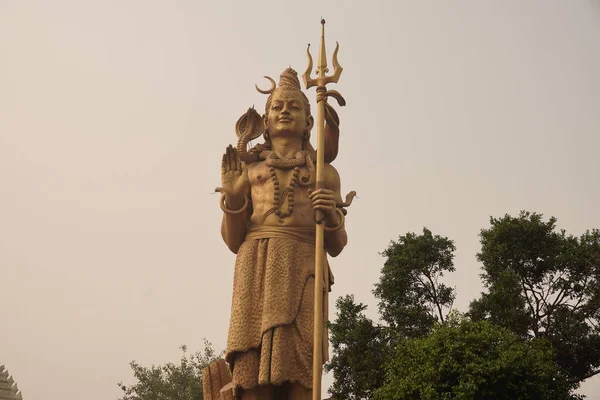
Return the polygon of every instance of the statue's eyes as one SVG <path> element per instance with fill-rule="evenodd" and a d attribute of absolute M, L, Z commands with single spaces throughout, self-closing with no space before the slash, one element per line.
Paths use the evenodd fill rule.
<path fill-rule="evenodd" d="M 274 105 L 272 108 L 272 110 L 279 111 L 283 108 L 279 105 Z"/>
<path fill-rule="evenodd" d="M 301 107 L 297 105 L 293 106 L 293 109 L 296 111 L 300 111 L 301 109 Z"/>

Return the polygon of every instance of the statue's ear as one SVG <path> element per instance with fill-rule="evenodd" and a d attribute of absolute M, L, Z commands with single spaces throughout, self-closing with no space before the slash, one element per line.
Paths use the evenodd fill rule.
<path fill-rule="evenodd" d="M 308 116 L 307 119 L 307 127 L 308 131 L 311 131 L 314 125 L 314 118 L 312 116 Z"/>

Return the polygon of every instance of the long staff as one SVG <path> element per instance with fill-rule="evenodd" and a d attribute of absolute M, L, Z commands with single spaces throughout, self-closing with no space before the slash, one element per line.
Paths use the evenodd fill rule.
<path fill-rule="evenodd" d="M 327 95 L 326 85 L 330 83 L 337 83 L 343 69 L 337 61 L 337 55 L 339 48 L 339 42 L 336 46 L 333 56 L 334 75 L 330 76 L 325 76 L 328 71 L 326 57 L 324 30 L 325 20 L 321 20 L 322 28 L 319 58 L 316 71 L 317 77 L 313 79 L 309 78 L 313 67 L 313 61 L 308 46 L 307 53 L 309 63 L 306 72 L 302 75 L 307 89 L 313 86 L 317 86 L 317 150 L 316 183 L 315 189 L 325 188 L 324 177 L 325 123 L 325 106 Z M 324 242 L 324 214 L 321 210 L 317 210 L 316 217 L 315 260 L 314 330 L 313 353 L 313 385 L 312 400 L 320 400 L 321 394 L 322 363 L 323 357 L 323 302 L 324 294 L 323 281 L 328 275 L 327 265 L 325 261 Z"/>

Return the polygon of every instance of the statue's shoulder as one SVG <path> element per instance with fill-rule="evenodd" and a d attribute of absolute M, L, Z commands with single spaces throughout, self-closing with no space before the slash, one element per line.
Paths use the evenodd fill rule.
<path fill-rule="evenodd" d="M 264 158 L 257 158 L 250 162 L 246 162 L 246 168 L 248 172 L 251 182 L 257 183 L 260 179 L 260 177 L 264 177 L 269 176 L 269 169 Z"/>
<path fill-rule="evenodd" d="M 264 163 L 264 162 L 271 152 L 271 149 L 263 144 L 257 144 L 245 153 L 242 159 L 247 165 L 252 165 L 258 163 Z"/>
<path fill-rule="evenodd" d="M 337 177 L 339 180 L 339 174 L 337 170 L 332 164 L 328 163 L 324 163 L 324 169 L 326 176 L 328 176 Z"/>
<path fill-rule="evenodd" d="M 263 160 L 259 160 L 249 163 L 247 163 L 246 166 L 247 167 L 249 172 L 256 171 L 261 171 L 268 168 L 265 161 Z"/>
<path fill-rule="evenodd" d="M 333 190 L 339 190 L 341 183 L 341 179 L 339 174 L 336 168 L 332 165 L 328 163 L 324 163 L 324 177 L 327 187 Z"/>

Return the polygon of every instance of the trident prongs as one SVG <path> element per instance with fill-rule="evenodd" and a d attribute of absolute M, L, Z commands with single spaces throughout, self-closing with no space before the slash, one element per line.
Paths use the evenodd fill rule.
<path fill-rule="evenodd" d="M 325 76 L 328 71 L 327 66 L 325 44 L 325 33 L 324 28 L 325 24 L 325 20 L 321 19 L 322 31 L 318 64 L 316 71 L 317 77 L 313 79 L 310 77 L 313 66 L 313 60 L 310 51 L 310 43 L 307 48 L 308 66 L 303 75 L 303 80 L 307 89 L 313 86 L 324 87 L 329 83 L 337 83 L 341 75 L 343 69 L 339 63 L 337 58 L 339 49 L 339 43 L 336 41 L 336 47 L 334 51 L 332 61 L 334 69 L 334 72 L 332 76 Z"/>
<path fill-rule="evenodd" d="M 310 75 L 313 67 L 313 61 L 312 57 L 310 53 L 310 44 L 308 44 L 307 51 L 306 51 L 308 59 L 308 65 L 306 70 L 302 76 L 304 82 L 307 89 L 313 86 L 313 84 L 309 84 L 310 79 Z"/>

